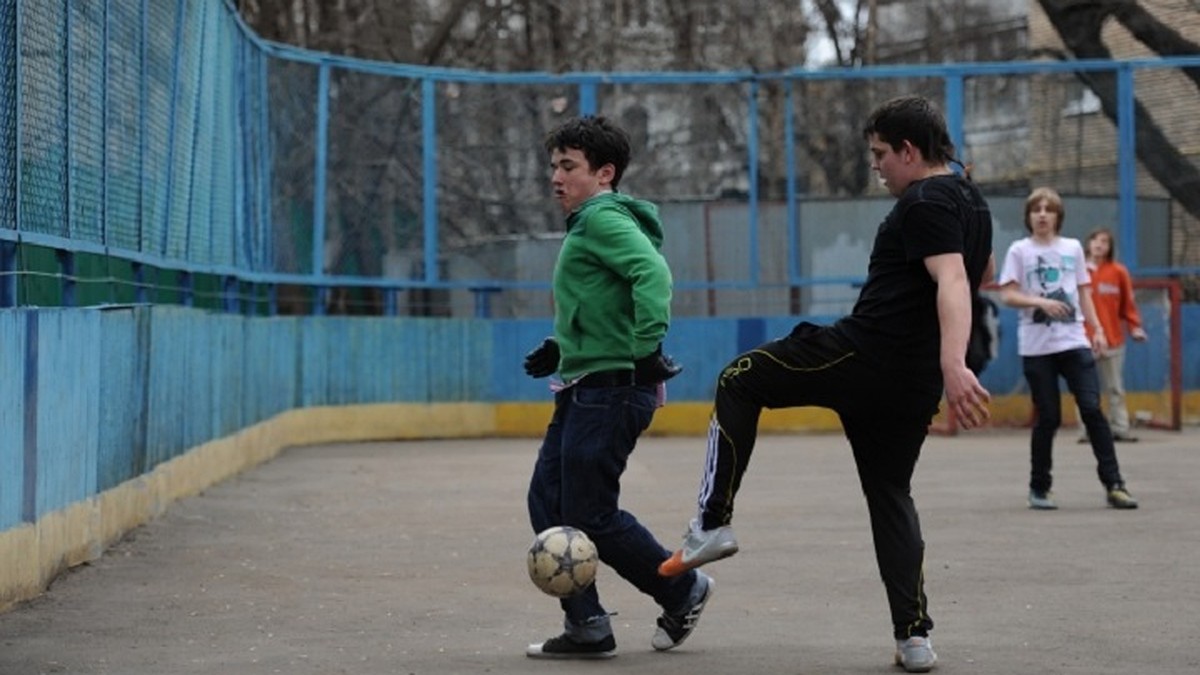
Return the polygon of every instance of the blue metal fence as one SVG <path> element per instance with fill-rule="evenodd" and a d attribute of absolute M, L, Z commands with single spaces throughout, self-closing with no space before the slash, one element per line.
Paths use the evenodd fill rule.
<path fill-rule="evenodd" d="M 381 306 L 394 313 L 396 289 L 545 287 L 545 280 L 526 281 L 482 268 L 469 277 L 444 268 L 448 250 L 498 227 L 535 228 L 546 220 L 543 160 L 533 138 L 559 115 L 575 112 L 625 113 L 630 101 L 649 101 L 668 128 L 675 113 L 727 105 L 741 125 L 730 139 L 692 137 L 676 160 L 694 179 L 664 173 L 671 148 L 662 143 L 630 172 L 661 190 L 650 198 L 677 200 L 707 172 L 715 173 L 708 185 L 740 184 L 747 211 L 745 231 L 748 278 L 733 280 L 755 285 L 764 254 L 786 256 L 788 283 L 799 286 L 822 281 L 799 263 L 800 202 L 815 193 L 800 190 L 806 159 L 795 140 L 813 125 L 803 88 L 830 83 L 860 83 L 879 90 L 922 89 L 941 97 L 954 138 L 965 156 L 986 154 L 969 132 L 987 112 L 967 99 L 975 81 L 991 78 L 1070 78 L 1081 72 L 1112 74 L 1117 84 L 1116 168 L 1110 193 L 1119 200 L 1118 246 L 1138 274 L 1197 274 L 1200 267 L 1181 263 L 1139 270 L 1135 101 L 1138 74 L 1200 66 L 1200 56 L 1137 60 L 959 64 L 771 72 L 489 73 L 373 62 L 308 51 L 261 40 L 250 32 L 227 1 L 163 2 L 133 0 L 81 3 L 4 0 L 0 2 L 0 84 L 8 95 L 0 109 L 0 304 L 18 305 L 17 280 L 49 275 L 67 287 L 86 276 L 74 257 L 85 254 L 127 262 L 138 301 L 158 282 L 143 269 L 170 270 L 186 302 L 194 298 L 198 276 L 215 277 L 226 308 L 254 306 L 261 286 L 274 312 L 278 285 L 293 284 L 315 289 L 311 309 L 320 314 L 335 287 L 373 288 L 389 294 Z M 758 239 L 763 167 L 777 158 L 784 168 L 788 244 L 785 251 L 762 251 Z M 58 251 L 58 269 L 36 269 L 21 258 L 22 245 Z M 482 163 L 469 190 L 458 184 L 473 161 Z M 763 121 L 781 111 L 782 132 Z M 62 302 L 78 302 L 78 293 L 63 292 Z M 484 185 L 495 166 L 497 185 Z M 394 264 L 408 254 L 409 266 Z"/>

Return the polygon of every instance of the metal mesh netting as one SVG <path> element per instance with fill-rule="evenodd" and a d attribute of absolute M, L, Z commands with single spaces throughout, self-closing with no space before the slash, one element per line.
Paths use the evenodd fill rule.
<path fill-rule="evenodd" d="M 65 9 L 56 3 L 41 3 L 34 6 L 24 6 L 24 27 L 18 37 L 22 55 L 21 92 L 22 106 L 18 122 L 21 126 L 20 168 L 21 172 L 22 206 L 20 227 L 26 231 L 67 236 L 66 200 L 61 192 L 66 183 L 67 159 L 66 124 L 67 119 L 65 42 L 60 34 L 65 23 Z"/>
<path fill-rule="evenodd" d="M 1138 195 L 1165 200 L 1169 205 L 1169 226 L 1167 231 L 1148 232 L 1149 240 L 1139 231 L 1136 263 L 1154 269 L 1156 274 L 1168 273 L 1167 267 L 1194 266 L 1200 259 L 1200 168 L 1200 116 L 1196 115 L 1195 99 L 1187 92 L 1195 92 L 1200 84 L 1200 67 L 1149 70 L 1132 75 L 1140 106 L 1134 114 L 1145 114 L 1136 121 L 1139 161 L 1134 165 Z M 1200 298 L 1200 279 L 1194 276 L 1184 282 L 1184 289 L 1193 299 Z M 1142 144 L 1152 136 L 1162 140 L 1162 144 L 1150 151 Z M 1173 195 L 1185 195 L 1182 199 Z"/>
<path fill-rule="evenodd" d="M 105 185 L 108 189 L 105 214 L 107 243 L 129 250 L 140 250 L 141 194 L 141 162 L 143 91 L 139 74 L 141 66 L 140 54 L 125 47 L 140 42 L 140 12 L 134 2 L 112 4 L 106 58 L 111 66 L 107 76 L 107 123 L 104 141 L 107 152 Z"/>
<path fill-rule="evenodd" d="M 316 130 L 317 68 L 308 64 L 269 58 L 265 65 L 267 72 L 266 82 L 269 117 L 267 128 L 269 132 L 268 155 L 271 222 L 273 271 L 284 273 L 312 273 L 313 198 Z"/>
<path fill-rule="evenodd" d="M 422 189 L 424 156 L 422 146 L 422 83 L 417 80 L 340 70 L 333 70 L 330 83 L 330 113 L 325 220 L 327 244 L 324 269 L 331 274 L 374 277 L 385 275 L 388 257 L 401 250 L 422 250 Z"/>
<path fill-rule="evenodd" d="M 106 3 L 23 3 L 22 29 L 18 38 L 21 91 L 20 127 L 21 215 L 19 229 L 197 264 L 226 265 L 234 263 L 233 214 L 239 201 L 235 167 L 240 143 L 234 120 L 241 83 L 235 79 L 238 49 L 244 39 L 225 8 L 209 3 L 147 3 L 145 16 L 141 0 L 112 0 Z"/>
<path fill-rule="evenodd" d="M 0 197 L 0 228 L 15 229 L 17 216 L 16 209 L 16 167 L 18 110 L 15 105 L 2 105 L 0 109 L 0 150 L 3 154 L 0 158 Z M 0 0 L 0 89 L 8 98 L 16 89 L 17 78 L 16 59 L 16 0 Z"/>
<path fill-rule="evenodd" d="M 104 18 L 102 5 L 85 3 L 68 5 L 65 91 L 69 108 L 77 112 L 67 122 L 67 178 L 70 190 L 67 236 L 100 242 L 103 238 L 104 122 L 104 79 L 103 42 Z"/>

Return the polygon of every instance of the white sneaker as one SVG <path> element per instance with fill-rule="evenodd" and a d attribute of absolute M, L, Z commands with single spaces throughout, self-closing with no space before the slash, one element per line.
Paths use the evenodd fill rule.
<path fill-rule="evenodd" d="M 688 532 L 684 535 L 682 548 L 676 551 L 666 560 L 660 564 L 658 571 L 661 576 L 670 577 L 677 576 L 702 565 L 734 555 L 739 548 L 731 526 L 722 526 L 712 530 L 702 530 L 698 519 L 692 519 Z"/>
<path fill-rule="evenodd" d="M 930 638 L 921 636 L 913 636 L 903 640 L 896 640 L 895 664 L 904 668 L 906 672 L 915 673 L 921 673 L 931 671 L 938 658 L 933 650 Z"/>
<path fill-rule="evenodd" d="M 680 614 L 671 614 L 664 612 L 657 620 L 656 631 L 652 638 L 652 646 L 659 651 L 666 651 L 683 643 L 695 628 L 706 605 L 714 592 L 715 582 L 703 572 L 697 572 L 697 579 L 692 591 L 692 600 L 686 610 Z"/>

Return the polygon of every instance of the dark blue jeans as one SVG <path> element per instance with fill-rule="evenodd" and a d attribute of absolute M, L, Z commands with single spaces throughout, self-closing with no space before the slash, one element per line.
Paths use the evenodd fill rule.
<path fill-rule="evenodd" d="M 1110 427 L 1100 407 L 1099 384 L 1095 360 L 1090 349 L 1081 348 L 1052 354 L 1023 357 L 1023 370 L 1029 385 L 1036 416 L 1031 437 L 1031 466 L 1030 489 L 1037 492 L 1049 491 L 1052 484 L 1052 447 L 1054 436 L 1061 423 L 1061 399 L 1059 385 L 1059 376 L 1064 379 L 1078 407 L 1096 458 L 1098 477 L 1106 488 L 1123 482 L 1120 472 Z"/>
<path fill-rule="evenodd" d="M 623 386 L 587 388 L 577 385 L 556 393 L 555 409 L 537 457 L 528 493 L 529 516 L 535 533 L 556 525 L 569 525 L 585 531 L 595 543 L 602 561 L 665 609 L 674 612 L 686 604 L 697 574 L 693 571 L 672 579 L 658 575 L 657 568 L 670 554 L 633 515 L 619 508 L 620 480 L 640 434 L 649 426 L 656 408 L 655 386 Z M 589 619 L 606 616 L 595 583 L 585 593 L 561 600 L 569 632 L 578 627 L 573 636 L 596 641 L 604 636 L 590 635 L 582 628 Z"/>

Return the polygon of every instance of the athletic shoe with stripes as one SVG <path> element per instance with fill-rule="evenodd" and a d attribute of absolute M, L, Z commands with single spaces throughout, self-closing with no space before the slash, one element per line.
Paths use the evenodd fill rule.
<path fill-rule="evenodd" d="M 677 576 L 702 565 L 734 555 L 739 548 L 731 526 L 722 526 L 712 530 L 703 530 L 698 520 L 693 518 L 683 540 L 683 546 L 660 564 L 658 571 L 661 576 L 669 577 Z"/>
<path fill-rule="evenodd" d="M 702 572 L 697 572 L 697 579 L 692 591 L 689 605 L 682 613 L 674 614 L 665 612 L 658 618 L 656 631 L 652 639 L 652 646 L 659 651 L 669 650 L 682 644 L 695 628 L 706 605 L 713 593 L 715 585 L 712 579 Z"/>

